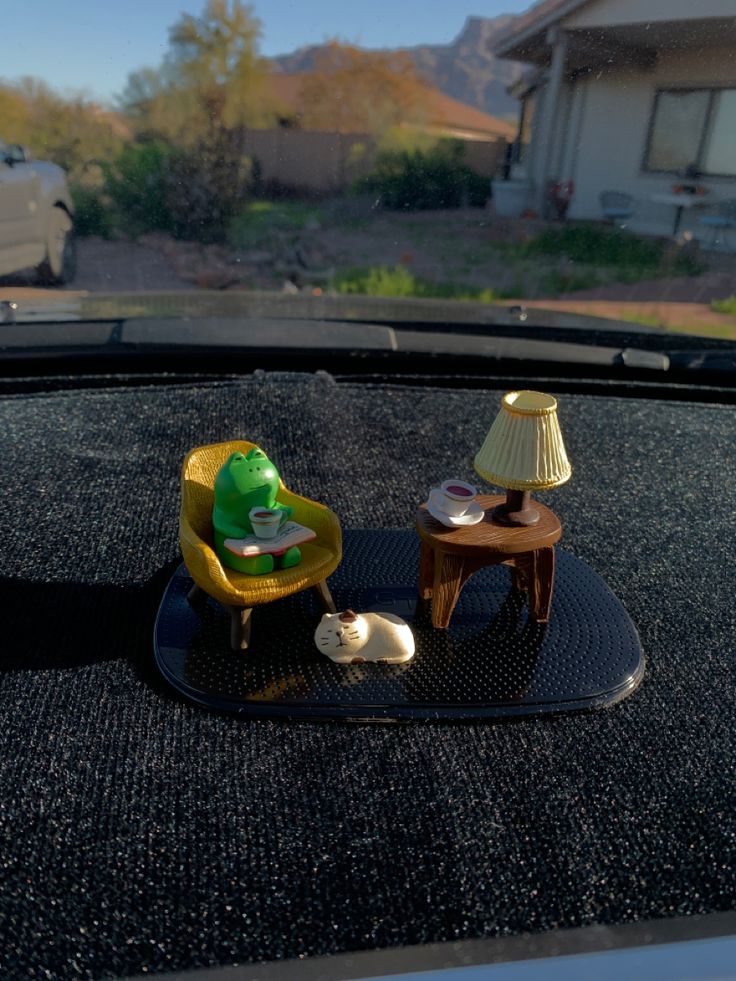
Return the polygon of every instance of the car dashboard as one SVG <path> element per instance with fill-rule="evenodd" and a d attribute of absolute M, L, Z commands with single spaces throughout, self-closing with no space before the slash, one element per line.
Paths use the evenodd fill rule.
<path fill-rule="evenodd" d="M 735 407 L 716 393 L 666 392 L 644 383 L 624 390 L 563 375 L 522 379 L 560 396 L 560 420 L 574 473 L 569 484 L 539 496 L 563 521 L 560 547 L 590 565 L 618 596 L 637 627 L 648 665 L 643 683 L 630 698 L 605 710 L 489 723 L 346 724 L 239 717 L 207 711 L 176 696 L 154 668 L 152 628 L 164 587 L 178 563 L 179 469 L 187 451 L 197 445 L 244 437 L 265 448 L 296 492 L 328 504 L 346 529 L 411 529 L 417 505 L 436 481 L 450 475 L 472 479 L 472 459 L 498 409 L 507 378 L 258 370 L 232 374 L 67 375 L 5 380 L 0 396 L 4 506 L 0 513 L 0 554 L 3 600 L 1 797 L 3 976 L 110 977 L 552 931 L 594 924 L 612 925 L 730 910 L 734 905 L 736 836 L 734 654 Z"/>

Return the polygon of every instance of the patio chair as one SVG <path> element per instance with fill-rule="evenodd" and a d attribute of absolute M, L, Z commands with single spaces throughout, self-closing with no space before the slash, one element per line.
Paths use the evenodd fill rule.
<path fill-rule="evenodd" d="M 728 240 L 728 232 L 736 226 L 736 199 L 729 199 L 716 203 L 712 210 L 702 213 L 698 219 L 698 223 L 712 230 L 712 235 L 708 245 L 710 249 L 717 249 L 722 245 L 728 251 L 733 251 Z"/>
<path fill-rule="evenodd" d="M 599 201 L 604 218 L 611 223 L 622 228 L 635 212 L 635 199 L 630 195 L 622 192 L 610 190 L 601 192 L 599 196 Z"/>
<path fill-rule="evenodd" d="M 252 608 L 279 599 L 308 588 L 313 589 L 319 602 L 327 612 L 337 612 L 325 580 L 341 562 L 341 529 L 336 515 L 324 505 L 292 493 L 281 483 L 277 500 L 293 507 L 293 519 L 316 532 L 315 540 L 300 545 L 302 559 L 297 566 L 258 576 L 252 576 L 224 567 L 214 549 L 212 518 L 215 475 L 230 455 L 237 450 L 246 454 L 256 445 L 245 441 L 234 441 L 199 447 L 191 451 L 185 459 L 181 474 L 181 507 L 179 527 L 180 545 L 185 564 L 195 584 L 189 596 L 193 606 L 202 601 L 202 593 L 209 595 L 229 610 L 231 617 L 231 645 L 234 650 L 246 650 L 249 646 Z"/>

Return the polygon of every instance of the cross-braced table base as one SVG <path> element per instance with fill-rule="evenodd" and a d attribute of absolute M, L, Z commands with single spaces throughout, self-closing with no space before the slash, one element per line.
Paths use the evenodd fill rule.
<path fill-rule="evenodd" d="M 526 592 L 530 618 L 540 624 L 549 620 L 554 581 L 555 562 L 554 545 L 561 536 L 561 525 L 555 514 L 535 500 L 535 507 L 540 511 L 540 520 L 536 525 L 524 527 L 503 526 L 492 519 L 492 509 L 506 499 L 498 496 L 479 496 L 477 501 L 484 511 L 484 519 L 475 526 L 448 528 L 432 517 L 423 504 L 417 513 L 416 528 L 421 541 L 419 579 L 419 593 L 421 598 L 432 602 L 432 625 L 437 628 L 448 628 L 462 588 L 474 573 L 489 565 L 503 564 L 512 567 L 512 586 Z"/>

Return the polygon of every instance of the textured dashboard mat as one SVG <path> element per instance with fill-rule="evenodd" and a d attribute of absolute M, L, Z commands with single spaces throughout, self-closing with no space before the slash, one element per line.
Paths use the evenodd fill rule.
<path fill-rule="evenodd" d="M 426 604 L 416 604 L 417 539 L 411 531 L 347 531 L 344 561 L 330 581 L 338 609 L 393 612 L 411 622 L 417 646 L 414 660 L 402 665 L 336 665 L 314 648 L 313 632 L 320 615 L 309 591 L 255 609 L 252 650 L 241 654 L 229 650 L 229 614 L 211 598 L 195 612 L 185 598 L 193 583 L 183 565 L 177 569 L 165 592 L 154 631 L 154 647 L 159 670 L 178 691 L 205 706 L 248 715 L 314 719 L 391 720 L 487 719 L 607 706 L 631 694 L 643 676 L 644 662 L 636 629 L 620 603 L 604 583 L 585 563 L 559 549 L 552 619 L 547 626 L 529 621 L 523 594 L 510 589 L 510 571 L 498 566 L 480 571 L 466 584 L 448 630 L 433 629 Z"/>
<path fill-rule="evenodd" d="M 0 397 L 0 595 L 3 629 L 0 655 L 0 978 L 99 979 L 364 950 L 710 913 L 736 908 L 736 570 L 733 532 L 736 510 L 736 406 L 566 394 L 560 401 L 560 421 L 575 475 L 565 486 L 540 496 L 564 524 L 561 553 L 575 555 L 602 576 L 634 620 L 647 658 L 647 672 L 635 695 L 608 710 L 515 719 L 512 724 L 332 725 L 241 718 L 203 710 L 170 690 L 155 667 L 151 643 L 155 615 L 178 558 L 179 471 L 186 451 L 197 445 L 246 436 L 265 448 L 295 491 L 330 506 L 345 528 L 410 529 L 421 495 L 449 475 L 473 479 L 472 460 L 497 412 L 502 392 L 336 382 L 327 375 L 270 375 L 194 384 L 148 384 Z M 368 554 L 361 553 L 360 582 L 379 581 Z M 400 569 L 380 569 L 384 583 L 407 584 Z"/>

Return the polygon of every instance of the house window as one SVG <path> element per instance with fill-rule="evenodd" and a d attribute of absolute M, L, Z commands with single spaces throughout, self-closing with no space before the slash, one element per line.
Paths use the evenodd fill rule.
<path fill-rule="evenodd" d="M 682 174 L 691 165 L 705 175 L 736 176 L 736 89 L 695 89 L 691 90 L 661 90 L 657 91 L 645 160 L 645 170 Z"/>
<path fill-rule="evenodd" d="M 707 173 L 736 175 L 736 89 L 720 90 L 713 114 L 713 121 L 704 150 L 703 161 L 703 171 Z"/>

